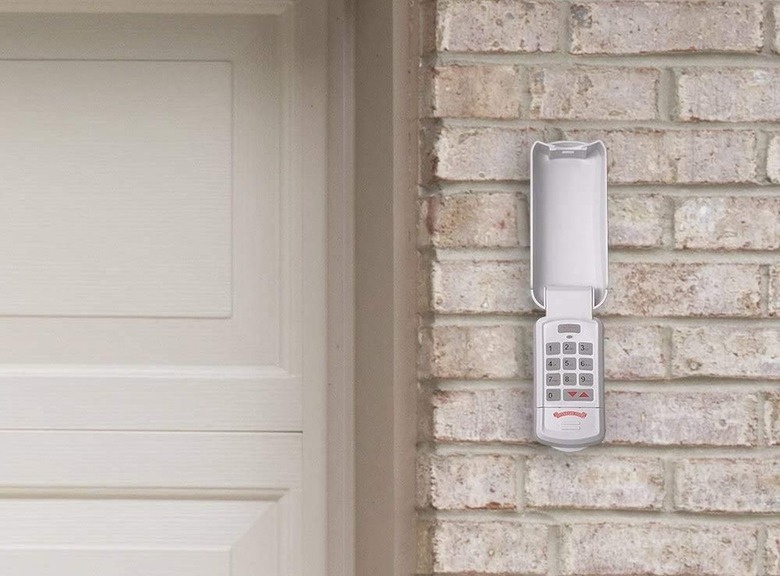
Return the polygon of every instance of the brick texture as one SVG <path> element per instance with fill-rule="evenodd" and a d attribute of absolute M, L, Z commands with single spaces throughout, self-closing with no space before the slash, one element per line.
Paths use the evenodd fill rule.
<path fill-rule="evenodd" d="M 467 193 L 463 194 L 430 197 L 425 199 L 422 205 L 420 230 L 433 245 L 440 248 L 466 248 L 513 247 L 527 244 L 527 215 L 524 204 L 519 208 L 517 195 L 509 193 L 493 193 L 479 194 Z M 520 237 L 520 230 L 524 231 Z"/>
<path fill-rule="evenodd" d="M 780 445 L 780 392 L 774 392 L 768 395 L 764 410 L 764 427 L 767 438 L 767 443 L 775 446 Z"/>
<path fill-rule="evenodd" d="M 673 347 L 672 370 L 674 376 L 708 376 L 738 378 L 755 378 L 780 379 L 780 328 L 762 328 L 750 329 L 713 326 L 694 328 L 678 328 L 673 331 Z"/>
<path fill-rule="evenodd" d="M 637 445 L 752 446 L 758 443 L 759 400 L 756 394 L 709 391 L 705 393 L 695 392 L 613 391 L 607 386 L 606 408 L 609 419 L 606 442 L 612 444 Z M 436 391 L 430 399 L 432 413 L 433 439 L 443 442 L 501 442 L 515 444 L 523 444 L 532 441 L 532 398 L 529 389 L 496 389 Z"/>
<path fill-rule="evenodd" d="M 422 332 L 421 337 L 420 370 L 424 376 L 443 378 L 512 378 L 519 373 L 520 367 L 516 353 L 517 343 L 517 330 L 511 326 L 478 326 L 472 327 L 450 326 L 439 326 Z"/>
<path fill-rule="evenodd" d="M 517 0 L 442 0 L 437 3 L 437 21 L 436 28 L 437 48 L 442 51 L 469 52 L 549 52 L 558 49 L 560 35 L 558 29 L 559 13 L 563 6 L 554 1 L 540 2 Z"/>
<path fill-rule="evenodd" d="M 674 234 L 676 247 L 684 249 L 715 250 L 777 250 L 780 246 L 780 197 L 739 197 L 703 197 L 682 199 L 677 202 L 674 215 Z"/>
<path fill-rule="evenodd" d="M 545 525 L 503 521 L 485 522 L 472 522 L 440 521 L 434 526 L 433 545 L 433 569 L 437 573 L 522 574 L 536 575 L 546 574 L 548 565 L 547 550 L 548 529 Z"/>
<path fill-rule="evenodd" d="M 607 320 L 605 327 L 605 375 L 607 379 L 626 380 L 636 380 L 659 379 L 666 377 L 667 373 L 668 356 L 664 339 L 664 329 L 660 326 L 636 326 L 614 325 Z"/>
<path fill-rule="evenodd" d="M 725 69 L 708 69 L 684 70 L 679 73 L 677 88 L 679 107 L 679 118 L 686 121 L 697 120 L 730 121 L 776 121 L 780 119 L 780 69 Z"/>
<path fill-rule="evenodd" d="M 780 0 L 431 0 L 420 3 L 423 49 L 417 76 L 420 80 L 419 349 L 418 574 L 428 576 L 502 575 L 625 576 L 780 576 L 780 196 Z M 538 445 L 533 438 L 533 323 L 541 314 L 529 300 L 529 152 L 535 140 L 604 141 L 608 149 L 609 297 L 595 313 L 604 323 L 606 437 L 602 445 L 566 455 Z"/>
<path fill-rule="evenodd" d="M 527 158 L 534 140 L 545 140 L 544 132 L 533 129 L 498 128 L 473 128 L 445 127 L 440 132 L 434 146 L 435 167 L 434 175 L 443 180 L 462 181 L 466 180 L 483 181 L 527 180 L 530 174 Z"/>
<path fill-rule="evenodd" d="M 717 264 L 685 264 L 677 263 L 667 264 L 621 263 L 610 265 L 611 294 L 605 305 L 605 313 L 616 315 L 647 316 L 758 316 L 761 312 L 761 271 L 759 265 Z"/>
<path fill-rule="evenodd" d="M 492 312 L 498 313 L 521 312 L 528 312 L 533 309 L 528 287 L 529 270 L 527 264 L 515 262 L 473 261 L 445 261 L 434 263 L 432 274 L 432 308 L 436 311 L 444 313 L 469 313 Z"/>
<path fill-rule="evenodd" d="M 531 117 L 545 119 L 642 120 L 654 119 L 657 115 L 656 103 L 659 74 L 658 70 L 643 68 L 560 68 L 547 66 L 532 69 L 530 75 L 531 106 Z"/>
<path fill-rule="evenodd" d="M 565 456 L 534 456 L 526 462 L 526 478 L 525 482 L 527 505 L 531 507 L 546 508 L 620 509 L 659 509 L 663 504 L 665 494 L 663 462 L 660 458 L 595 456 L 572 459 Z"/>
<path fill-rule="evenodd" d="M 606 441 L 615 444 L 646 445 L 728 446 L 752 446 L 758 443 L 758 420 L 759 400 L 756 395 L 744 392 L 731 393 L 708 390 L 685 392 L 610 392 L 606 398 L 606 411 L 609 416 Z"/>
<path fill-rule="evenodd" d="M 657 522 L 639 524 L 608 523 L 590 524 L 578 524 L 567 526 L 562 535 L 562 575 L 589 574 L 631 575 L 652 574 L 686 576 L 693 574 L 706 575 L 734 575 L 749 576 L 757 573 L 756 561 L 757 529 L 751 526 L 737 525 L 668 525 Z"/>
<path fill-rule="evenodd" d="M 701 1 L 661 2 L 623 1 L 619 2 L 600 1 L 571 4 L 571 18 L 572 52 L 578 54 L 624 54 L 709 51 L 750 53 L 759 51 L 763 44 L 762 25 L 763 16 L 761 4 L 756 2 L 705 2 Z"/>
<path fill-rule="evenodd" d="M 771 138 L 768 148 L 767 169 L 767 174 L 770 180 L 775 183 L 780 183 L 780 136 L 776 135 Z"/>
<path fill-rule="evenodd" d="M 669 130 L 628 129 L 624 130 L 565 130 L 565 138 L 575 140 L 588 141 L 603 139 L 609 149 L 608 168 L 610 181 L 614 183 L 725 183 L 757 181 L 758 160 L 756 135 L 750 130 Z"/>
<path fill-rule="evenodd" d="M 515 509 L 517 497 L 516 490 L 517 463 L 513 457 L 498 455 L 431 455 L 423 465 L 427 473 L 422 479 L 428 487 L 429 495 L 427 500 L 433 508 L 442 510 L 453 509 Z"/>
<path fill-rule="evenodd" d="M 470 66 L 441 66 L 433 70 L 433 79 L 432 112 L 435 117 L 512 118 L 519 116 L 521 95 L 519 74 L 517 68 L 507 65 L 478 65 Z"/>
<path fill-rule="evenodd" d="M 774 40 L 773 47 L 775 52 L 780 52 L 780 4 L 773 4 L 773 19 L 775 24 L 774 35 Z"/>
<path fill-rule="evenodd" d="M 653 248 L 661 247 L 665 243 L 668 202 L 663 196 L 652 194 L 645 195 L 610 196 L 608 204 L 609 240 L 611 247 Z"/>
<path fill-rule="evenodd" d="M 531 417 L 533 406 L 532 396 L 529 390 L 513 389 L 483 389 L 479 390 L 438 391 L 431 398 L 433 438 L 439 441 L 529 443 L 532 439 Z"/>
<path fill-rule="evenodd" d="M 780 576 L 780 525 L 773 525 L 767 528 L 766 557 L 767 557 L 766 564 L 766 573 L 771 576 Z"/>
<path fill-rule="evenodd" d="M 710 459 L 695 459 L 679 462 L 676 467 L 675 476 L 675 507 L 684 510 L 698 512 L 746 512 L 769 513 L 780 511 L 780 500 L 777 489 L 780 484 L 780 459 L 734 459 L 712 458 Z"/>

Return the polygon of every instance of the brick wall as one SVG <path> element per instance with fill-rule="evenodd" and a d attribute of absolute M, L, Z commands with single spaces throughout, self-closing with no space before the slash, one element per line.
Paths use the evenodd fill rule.
<path fill-rule="evenodd" d="M 780 575 L 780 4 L 758 2 L 438 0 L 421 5 L 424 52 L 421 136 L 423 151 L 420 196 L 420 421 L 418 470 L 419 574 L 681 575 Z M 533 140 L 598 139 L 608 144 L 610 179 L 610 297 L 601 315 L 605 323 L 608 433 L 604 444 L 574 455 L 561 455 L 531 442 L 531 330 L 536 317 L 528 293 L 528 152 Z"/>

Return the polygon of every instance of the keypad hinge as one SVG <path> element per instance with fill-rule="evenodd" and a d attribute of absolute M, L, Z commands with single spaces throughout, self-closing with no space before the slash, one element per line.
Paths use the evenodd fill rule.
<path fill-rule="evenodd" d="M 593 306 L 594 300 L 593 288 L 589 286 L 551 286 L 545 288 L 545 304 L 546 316 L 549 318 L 557 318 L 584 319 L 588 320 L 592 319 Z"/>

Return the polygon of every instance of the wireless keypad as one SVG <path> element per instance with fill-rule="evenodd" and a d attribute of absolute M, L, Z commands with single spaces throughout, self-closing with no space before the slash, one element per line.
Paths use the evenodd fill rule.
<path fill-rule="evenodd" d="M 537 417 L 536 434 L 538 438 L 560 449 L 574 449 L 600 441 L 603 434 L 603 387 L 601 341 L 601 323 L 594 319 L 584 319 L 576 321 L 544 318 L 537 322 L 535 338 L 538 356 L 535 360 L 536 369 L 544 376 L 537 379 L 536 402 Z"/>
<path fill-rule="evenodd" d="M 551 143 L 535 142 L 531 150 L 530 191 L 530 247 L 531 295 L 533 302 L 547 314 L 535 324 L 534 334 L 534 436 L 539 442 L 563 451 L 575 451 L 600 442 L 604 437 L 603 329 L 600 322 L 593 318 L 593 311 L 605 302 L 608 287 L 607 162 L 606 148 L 602 142 L 561 141 Z"/>

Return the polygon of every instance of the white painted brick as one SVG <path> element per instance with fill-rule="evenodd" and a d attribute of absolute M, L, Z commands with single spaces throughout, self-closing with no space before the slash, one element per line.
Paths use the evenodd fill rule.
<path fill-rule="evenodd" d="M 682 510 L 698 512 L 734 512 L 773 513 L 780 511 L 780 499 L 777 494 L 780 484 L 780 461 L 776 459 L 748 458 L 737 459 L 731 458 L 684 459 L 677 463 L 675 471 L 675 507 Z"/>
<path fill-rule="evenodd" d="M 612 324 L 608 318 L 605 322 L 605 343 L 604 350 L 606 378 L 620 380 L 637 380 L 662 379 L 666 377 L 669 359 L 664 342 L 664 329 L 660 326 L 629 326 Z"/>
<path fill-rule="evenodd" d="M 434 393 L 431 400 L 433 436 L 436 441 L 483 442 L 528 443 L 532 441 L 532 416 L 533 402 L 530 390 L 510 389 L 480 389 L 478 390 L 441 390 Z"/>
<path fill-rule="evenodd" d="M 609 212 L 609 242 L 611 247 L 653 248 L 662 246 L 665 234 L 665 224 L 667 217 L 667 199 L 657 195 L 640 195 L 610 196 L 608 204 Z"/>
<path fill-rule="evenodd" d="M 520 522 L 495 520 L 486 522 L 440 521 L 435 524 L 433 540 L 434 573 L 507 574 L 541 575 L 547 573 L 548 565 L 547 549 L 548 527 L 542 524 L 524 524 Z"/>
<path fill-rule="evenodd" d="M 676 247 L 686 249 L 733 250 L 745 249 L 760 250 L 777 250 L 780 246 L 780 197 L 762 197 L 736 196 L 734 197 L 705 197 L 685 198 L 678 201 L 676 205 L 674 220 L 675 239 Z"/>
<path fill-rule="evenodd" d="M 612 444 L 718 446 L 751 446 L 757 443 L 759 398 L 754 394 L 715 392 L 710 388 L 695 392 L 648 391 L 638 392 L 616 391 L 606 394 L 606 412 L 609 417 L 607 428 L 606 441 Z"/>
<path fill-rule="evenodd" d="M 605 305 L 605 314 L 643 316 L 757 316 L 761 314 L 761 266 L 750 264 L 632 263 L 619 262 L 610 265 L 610 294 Z"/>
<path fill-rule="evenodd" d="M 608 120 L 651 120 L 657 117 L 656 99 L 660 72 L 651 68 L 586 67 L 556 67 L 546 66 L 532 68 L 530 73 L 531 104 L 530 108 L 531 118 L 548 119 Z"/>
<path fill-rule="evenodd" d="M 768 146 L 767 167 L 767 174 L 770 180 L 775 183 L 780 183 L 780 135 L 776 135 L 771 138 Z"/>
<path fill-rule="evenodd" d="M 453 65 L 436 67 L 433 71 L 432 112 L 435 117 L 518 118 L 520 114 L 521 88 L 519 73 L 515 66 L 503 65 Z"/>
<path fill-rule="evenodd" d="M 437 44 L 440 51 L 470 52 L 551 52 L 557 50 L 559 43 L 559 16 L 562 6 L 557 2 L 510 0 L 439 0 L 438 5 L 437 32 Z"/>
<path fill-rule="evenodd" d="M 446 378 L 512 378 L 519 373 L 520 367 L 516 352 L 517 330 L 512 326 L 437 326 L 432 328 L 421 330 L 420 372 L 423 377 Z"/>
<path fill-rule="evenodd" d="M 428 467 L 429 476 L 422 481 L 429 485 L 431 506 L 435 509 L 443 510 L 484 509 L 515 509 L 517 500 L 516 485 L 517 463 L 513 457 L 500 455 L 430 455 Z"/>
<path fill-rule="evenodd" d="M 545 135 L 541 130 L 520 128 L 466 128 L 445 126 L 440 132 L 434 146 L 435 166 L 433 175 L 443 180 L 462 181 L 469 180 L 484 181 L 527 180 L 530 174 L 528 157 L 531 147 L 536 140 L 545 140 Z"/>
<path fill-rule="evenodd" d="M 663 461 L 659 458 L 637 457 L 615 457 L 604 455 L 572 458 L 568 455 L 534 456 L 526 461 L 525 481 L 527 505 L 531 507 L 550 508 L 615 509 L 658 509 L 662 507 L 665 493 Z"/>
<path fill-rule="evenodd" d="M 527 264 L 518 262 L 474 261 L 442 261 L 434 263 L 432 274 L 432 306 L 435 311 L 443 313 L 507 313 L 528 312 L 534 308 L 529 294 L 529 268 Z"/>
<path fill-rule="evenodd" d="M 467 193 L 429 197 L 422 203 L 421 226 L 434 246 L 440 248 L 505 247 L 527 246 L 527 216 L 524 202 L 520 209 L 517 195 L 509 193 Z M 523 237 L 518 237 L 518 230 L 524 231 Z"/>
<path fill-rule="evenodd" d="M 625 130 L 566 130 L 566 138 L 583 141 L 604 140 L 608 149 L 608 172 L 611 183 L 710 183 L 757 182 L 757 147 L 755 134 L 748 130 L 671 130 L 629 129 Z"/>
<path fill-rule="evenodd" d="M 750 576 L 756 574 L 757 529 L 753 526 L 729 524 L 666 524 L 658 522 L 634 524 L 615 523 L 577 524 L 565 527 L 562 533 L 561 573 L 567 575 L 580 574 L 639 575 L 650 574 L 670 576 L 707 575 L 730 575 Z"/>
<path fill-rule="evenodd" d="M 571 52 L 579 54 L 591 54 L 596 53 L 619 54 L 706 51 L 731 52 L 758 52 L 763 45 L 762 23 L 763 19 L 762 4 L 757 2 L 685 2 L 630 1 L 598 2 L 579 2 L 571 6 Z"/>
<path fill-rule="evenodd" d="M 683 327 L 675 329 L 673 333 L 673 349 L 672 370 L 674 376 L 712 376 L 719 377 L 780 379 L 780 328 L 741 328 L 711 324 L 705 327 Z"/>
<path fill-rule="evenodd" d="M 718 68 L 713 69 L 688 69 L 680 71 L 677 78 L 678 116 L 681 120 L 692 121 L 702 120 L 715 121 L 780 121 L 780 69 L 732 68 Z"/>

